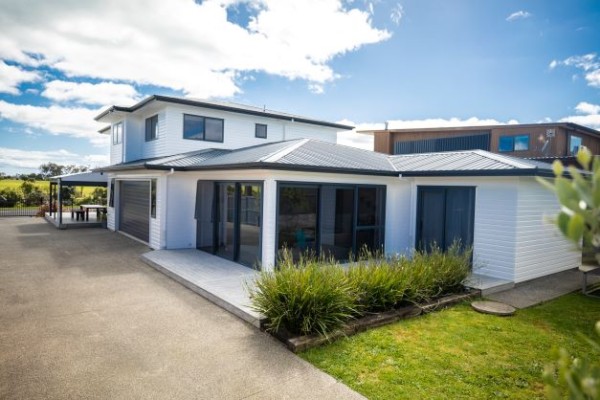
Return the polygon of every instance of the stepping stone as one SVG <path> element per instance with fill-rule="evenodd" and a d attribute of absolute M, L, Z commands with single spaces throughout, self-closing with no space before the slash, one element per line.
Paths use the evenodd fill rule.
<path fill-rule="evenodd" d="M 482 313 L 495 315 L 502 316 L 510 316 L 514 314 L 516 310 L 515 308 L 507 304 L 491 301 L 476 301 L 471 304 L 472 308 L 477 311 Z"/>

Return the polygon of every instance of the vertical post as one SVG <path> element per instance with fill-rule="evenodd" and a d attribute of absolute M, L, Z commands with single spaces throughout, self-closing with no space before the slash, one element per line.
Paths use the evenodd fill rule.
<path fill-rule="evenodd" d="M 62 182 L 60 178 L 59 177 L 58 181 L 57 203 L 58 203 L 58 223 L 59 229 L 62 225 Z"/>
<path fill-rule="evenodd" d="M 262 219 L 262 269 L 266 271 L 270 271 L 274 269 L 276 248 L 277 220 L 277 182 L 273 179 L 266 179 L 264 182 L 263 196 Z"/>

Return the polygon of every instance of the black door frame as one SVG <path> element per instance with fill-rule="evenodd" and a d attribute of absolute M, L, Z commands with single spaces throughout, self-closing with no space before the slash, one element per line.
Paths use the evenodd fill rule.
<path fill-rule="evenodd" d="M 471 216 L 469 230 L 474 241 L 475 209 L 476 205 L 476 186 L 467 186 L 463 185 L 457 186 L 447 185 L 449 186 L 437 185 L 418 185 L 417 190 L 416 232 L 414 245 L 415 249 L 421 249 L 422 245 L 421 241 L 422 229 L 423 198 L 422 194 L 426 189 L 443 190 L 444 192 L 444 198 L 443 219 L 442 223 L 444 224 L 444 241 L 443 245 L 438 243 L 439 247 L 443 249 L 447 246 L 446 239 L 447 203 L 447 193 L 448 189 L 465 189 L 471 192 L 473 208 L 470 210 Z M 466 246 L 472 246 L 474 243 L 462 243 Z"/>

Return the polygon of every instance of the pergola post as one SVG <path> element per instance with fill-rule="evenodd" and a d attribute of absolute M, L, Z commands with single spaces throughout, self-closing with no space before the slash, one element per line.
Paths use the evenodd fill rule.
<path fill-rule="evenodd" d="M 60 178 L 59 177 L 58 181 L 57 204 L 58 202 L 58 226 L 61 227 L 62 225 L 62 182 Z"/>

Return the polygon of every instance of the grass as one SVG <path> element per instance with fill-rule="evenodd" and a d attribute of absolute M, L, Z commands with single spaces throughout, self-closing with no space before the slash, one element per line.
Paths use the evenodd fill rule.
<path fill-rule="evenodd" d="M 23 181 L 14 179 L 4 179 L 0 181 L 0 191 L 4 189 L 10 189 L 20 191 Z M 76 197 L 82 197 L 91 195 L 95 187 L 75 187 L 75 193 Z M 49 181 L 42 181 L 38 180 L 33 182 L 35 187 L 36 187 L 44 193 L 48 193 L 49 189 Z"/>
<path fill-rule="evenodd" d="M 300 356 L 371 399 L 479 399 L 496 398 L 527 399 L 544 398 L 544 389 L 541 377 L 544 365 L 553 360 L 552 348 L 565 347 L 575 356 L 596 359 L 600 358 L 600 353 L 592 351 L 580 334 L 592 337 L 594 324 L 600 317 L 600 300 L 577 294 L 572 294 L 536 307 L 518 311 L 515 316 L 506 318 L 476 313 L 466 304 L 359 334 L 322 347 L 309 350 Z"/>

